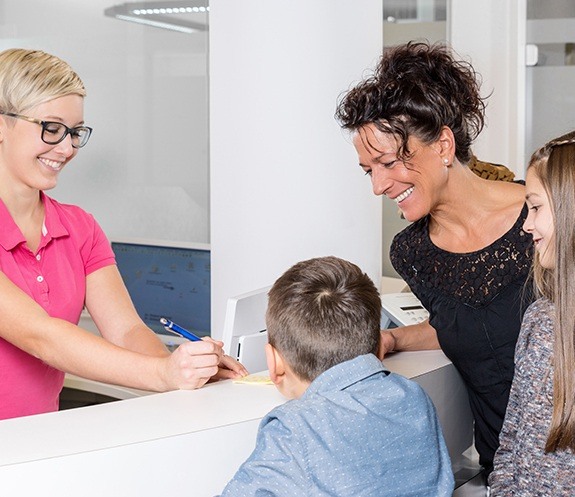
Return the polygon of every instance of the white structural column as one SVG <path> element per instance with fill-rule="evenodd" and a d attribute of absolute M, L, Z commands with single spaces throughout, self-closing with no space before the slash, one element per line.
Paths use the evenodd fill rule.
<path fill-rule="evenodd" d="M 290 266 L 300 260 L 318 256 L 335 255 L 356 262 L 378 283 L 381 275 L 381 204 L 372 193 L 369 178 L 363 176 L 350 140 L 339 128 L 333 117 L 338 96 L 364 75 L 365 69 L 374 65 L 382 47 L 382 0 L 210 0 L 210 129 L 212 288 L 212 334 L 221 338 L 226 302 L 229 297 L 269 285 Z"/>
<path fill-rule="evenodd" d="M 449 4 L 448 17 L 448 37 L 454 48 L 461 56 L 470 59 L 475 69 L 481 74 L 483 81 L 482 92 L 484 96 L 491 94 L 488 100 L 486 127 L 477 142 L 475 148 L 476 155 L 484 160 L 505 164 L 517 173 L 518 177 L 523 178 L 525 166 L 525 48 L 526 0 L 451 0 Z"/>

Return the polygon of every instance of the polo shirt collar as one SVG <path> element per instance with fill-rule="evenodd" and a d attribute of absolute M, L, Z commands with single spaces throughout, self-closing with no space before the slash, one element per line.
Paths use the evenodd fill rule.
<path fill-rule="evenodd" d="M 10 251 L 20 244 L 27 242 L 19 227 L 17 226 L 3 201 L 0 198 L 0 225 L 3 227 L 0 231 L 0 244 L 5 251 Z M 41 191 L 40 196 L 41 200 L 44 204 L 45 210 L 45 216 L 44 225 L 50 239 L 59 237 L 69 235 L 68 231 L 62 223 L 52 200 Z M 45 245 L 42 241 L 41 245 Z"/>
<path fill-rule="evenodd" d="M 69 232 L 62 222 L 53 200 L 42 192 L 40 192 L 41 198 L 44 204 L 45 212 L 45 216 L 44 225 L 47 231 L 47 235 L 51 238 L 58 238 L 64 236 L 68 236 Z"/>
<path fill-rule="evenodd" d="M 337 365 L 331 368 L 320 375 L 312 382 L 302 397 L 313 394 L 336 390 L 342 390 L 368 377 L 382 372 L 389 373 L 380 360 L 374 354 L 366 354 Z"/>

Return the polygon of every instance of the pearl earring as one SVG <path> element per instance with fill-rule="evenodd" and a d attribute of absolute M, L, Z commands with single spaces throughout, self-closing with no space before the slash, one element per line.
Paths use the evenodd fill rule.
<path fill-rule="evenodd" d="M 449 160 L 448 158 L 444 158 L 443 160 L 443 164 L 447 166 L 449 164 Z"/>

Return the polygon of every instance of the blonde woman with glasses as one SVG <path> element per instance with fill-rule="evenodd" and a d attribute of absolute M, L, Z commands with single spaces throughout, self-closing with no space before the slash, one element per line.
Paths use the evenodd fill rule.
<path fill-rule="evenodd" d="M 66 62 L 42 51 L 9 48 L 0 54 L 0 249 L 0 419 L 56 411 L 65 371 L 94 380 L 154 391 L 197 388 L 213 377 L 233 377 L 247 373 L 241 365 L 223 354 L 221 343 L 209 339 L 183 344 L 172 355 L 138 316 L 115 265 L 114 254 L 101 228 L 91 215 L 76 206 L 59 203 L 44 193 L 56 186 L 61 172 L 89 140 L 92 129 L 84 123 L 83 103 L 86 92 L 82 81 Z M 85 304 L 99 329 L 101 338 L 76 326 Z"/>

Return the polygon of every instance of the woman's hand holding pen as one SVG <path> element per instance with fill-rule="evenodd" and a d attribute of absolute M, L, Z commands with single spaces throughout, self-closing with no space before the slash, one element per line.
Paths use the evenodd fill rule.
<path fill-rule="evenodd" d="M 218 380 L 221 379 L 232 379 L 248 375 L 248 372 L 242 364 L 223 353 L 223 342 L 214 340 L 210 337 L 205 337 L 201 338 L 197 335 L 184 328 L 167 318 L 163 317 L 159 319 L 167 331 L 186 338 L 196 344 L 202 342 L 210 343 L 217 348 L 219 359 L 216 365 L 216 371 L 209 376 L 208 379 Z M 197 388 L 203 385 L 207 380 L 204 381 L 190 388 Z M 190 351 L 194 350 L 189 344 L 185 344 Z M 214 363 L 210 363 L 210 367 L 214 367 Z M 175 350 L 180 350 L 181 346 Z"/>
<path fill-rule="evenodd" d="M 181 389 L 195 389 L 201 387 L 212 377 L 218 374 L 220 364 L 224 355 L 221 345 L 214 341 L 203 340 L 196 342 L 187 342 L 181 345 L 168 357 L 163 360 L 163 371 L 160 373 L 166 385 L 166 390 Z"/>
<path fill-rule="evenodd" d="M 192 389 L 201 388 L 208 380 L 233 379 L 249 374 L 243 365 L 231 357 L 224 354 L 222 347 L 223 343 L 205 336 L 202 340 L 195 342 L 186 342 L 179 346 L 165 361 L 165 371 L 162 376 L 167 386 L 166 390 L 179 389 Z"/>

